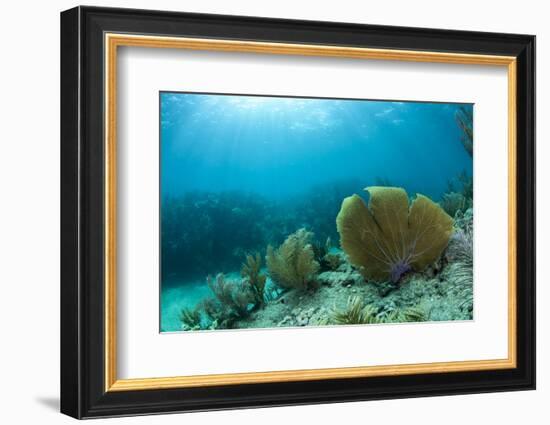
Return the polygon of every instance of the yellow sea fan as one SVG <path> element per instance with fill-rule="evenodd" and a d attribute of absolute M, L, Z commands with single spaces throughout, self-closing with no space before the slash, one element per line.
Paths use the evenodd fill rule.
<path fill-rule="evenodd" d="M 367 187 L 370 197 L 368 207 L 359 196 L 355 195 L 345 198 L 336 220 L 342 248 L 348 256 L 351 263 L 357 267 L 365 278 L 380 280 L 390 279 L 394 282 L 398 282 L 402 275 L 411 270 L 422 271 L 439 257 L 447 245 L 453 231 L 453 220 L 441 207 L 424 195 L 418 194 L 409 207 L 409 201 L 405 189 L 393 187 Z"/>

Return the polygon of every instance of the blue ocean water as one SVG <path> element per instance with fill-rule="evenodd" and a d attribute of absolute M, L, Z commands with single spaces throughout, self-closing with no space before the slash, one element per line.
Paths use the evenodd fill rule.
<path fill-rule="evenodd" d="M 178 330 L 177 310 L 183 306 L 192 306 L 209 294 L 205 279 L 208 274 L 238 272 L 245 254 L 256 251 L 265 253 L 265 245 L 281 243 L 284 237 L 302 227 L 309 228 L 321 241 L 329 237 L 338 244 L 334 221 L 343 197 L 360 192 L 365 186 L 386 185 L 403 187 L 411 196 L 420 192 L 437 202 L 461 173 L 472 175 L 472 160 L 461 143 L 462 132 L 455 119 L 459 107 L 471 111 L 473 106 L 463 104 L 224 95 L 161 92 L 160 97 L 161 129 L 161 329 L 168 331 Z"/>

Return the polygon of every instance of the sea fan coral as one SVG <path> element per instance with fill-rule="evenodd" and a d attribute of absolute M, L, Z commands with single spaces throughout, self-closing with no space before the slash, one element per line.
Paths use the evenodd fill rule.
<path fill-rule="evenodd" d="M 279 248 L 275 250 L 272 246 L 268 246 L 266 256 L 266 263 L 271 277 L 275 283 L 284 288 L 289 289 L 307 289 L 311 283 L 314 276 L 319 270 L 319 264 L 315 259 L 315 255 L 311 243 L 312 233 L 302 228 L 289 236 Z"/>
<path fill-rule="evenodd" d="M 442 208 L 424 195 L 418 194 L 409 207 L 409 200 L 404 189 L 392 187 L 366 187 L 370 197 L 368 207 L 359 196 L 355 195 L 344 199 L 341 209 L 337 217 L 337 228 L 340 235 L 342 248 L 348 256 L 351 263 L 356 266 L 365 278 L 377 280 L 390 280 L 397 283 L 403 275 L 411 270 L 422 271 L 439 257 L 447 245 L 453 231 L 453 220 Z"/>

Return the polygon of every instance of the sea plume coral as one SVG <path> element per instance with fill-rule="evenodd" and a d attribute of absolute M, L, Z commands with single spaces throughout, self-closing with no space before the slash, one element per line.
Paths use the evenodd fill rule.
<path fill-rule="evenodd" d="M 271 245 L 267 247 L 266 262 L 269 273 L 273 281 L 280 286 L 287 289 L 307 289 L 311 283 L 314 276 L 319 270 L 319 264 L 315 259 L 315 254 L 311 243 L 312 233 L 302 228 L 289 236 L 279 248 L 275 250 Z"/>
<path fill-rule="evenodd" d="M 447 245 L 453 231 L 453 220 L 442 208 L 424 195 L 418 194 L 409 207 L 409 200 L 404 189 L 393 187 L 375 187 L 366 188 L 370 196 L 368 207 L 359 196 L 355 195 L 345 198 L 337 218 L 337 228 L 340 235 L 342 248 L 348 256 L 351 263 L 356 266 L 365 278 L 379 280 L 390 279 L 394 282 L 398 282 L 402 275 L 412 270 L 421 271 L 438 258 Z"/>
<path fill-rule="evenodd" d="M 389 311 L 385 311 L 379 312 L 379 308 L 372 304 L 367 304 L 358 296 L 348 298 L 347 304 L 344 308 L 333 310 L 331 319 L 327 320 L 324 324 L 330 324 L 330 323 L 350 325 L 351 324 L 372 324 L 393 323 L 416 322 L 427 321 L 427 316 L 425 311 L 418 307 L 395 308 Z"/>
<path fill-rule="evenodd" d="M 460 262 L 449 264 L 444 273 L 445 280 L 447 283 L 447 291 L 452 295 L 452 299 L 456 300 L 460 309 L 465 312 L 469 313 L 471 320 L 471 314 L 473 311 L 474 296 L 473 287 L 473 270 L 470 264 Z"/>
<path fill-rule="evenodd" d="M 194 307 L 183 307 L 180 313 L 180 319 L 182 326 L 183 330 L 201 330 L 201 309 L 199 305 Z"/>
<path fill-rule="evenodd" d="M 446 255 L 449 261 L 454 262 L 459 262 L 463 263 L 471 268 L 473 267 L 473 234 L 470 228 L 462 229 L 458 228 L 455 232 L 452 237 L 447 250 Z"/>
<path fill-rule="evenodd" d="M 245 280 L 251 289 L 257 306 L 264 305 L 265 297 L 264 293 L 267 277 L 261 273 L 261 255 L 257 253 L 254 255 L 246 255 L 246 262 L 242 264 L 241 275 Z"/>
<path fill-rule="evenodd" d="M 359 296 L 349 297 L 346 307 L 342 309 L 335 309 L 332 314 L 332 321 L 336 324 L 352 325 L 363 324 L 369 324 L 380 323 L 380 321 L 377 317 L 378 309 L 371 305 L 365 305 L 362 299 Z"/>
<path fill-rule="evenodd" d="M 247 287 L 243 285 L 241 281 L 229 279 L 227 279 L 223 273 L 219 273 L 214 279 L 211 275 L 207 277 L 207 283 L 214 295 L 221 305 L 221 308 L 226 309 L 229 316 L 240 317 L 245 317 L 249 311 L 249 306 L 254 300 L 254 296 Z"/>

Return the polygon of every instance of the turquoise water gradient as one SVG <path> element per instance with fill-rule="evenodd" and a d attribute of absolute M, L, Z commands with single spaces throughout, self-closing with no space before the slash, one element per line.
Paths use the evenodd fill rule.
<path fill-rule="evenodd" d="M 378 177 L 384 177 L 412 192 L 420 192 L 437 199 L 446 188 L 446 181 L 465 169 L 471 169 L 471 160 L 459 142 L 461 133 L 453 117 L 459 105 L 451 104 L 290 98 L 163 93 L 161 97 L 161 174 L 162 195 L 175 195 L 192 190 L 233 190 L 250 191 L 273 197 L 283 197 L 313 185 L 335 180 L 358 177 L 369 182 Z"/>

